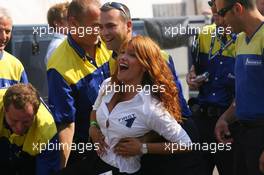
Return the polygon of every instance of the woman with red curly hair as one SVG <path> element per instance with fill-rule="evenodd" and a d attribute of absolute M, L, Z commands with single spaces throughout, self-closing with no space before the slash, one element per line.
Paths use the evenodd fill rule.
<path fill-rule="evenodd" d="M 160 49 L 150 38 L 141 36 L 136 36 L 123 45 L 117 62 L 118 64 L 117 69 L 113 77 L 104 81 L 101 87 L 98 98 L 94 106 L 94 110 L 96 110 L 96 120 L 91 120 L 91 127 L 95 129 L 101 130 L 102 135 L 97 136 L 103 138 L 103 142 L 97 143 L 97 152 L 101 159 L 97 165 L 99 164 L 98 173 L 103 173 L 110 170 L 116 174 L 122 173 L 135 174 L 140 174 L 140 159 L 141 155 L 146 153 L 155 154 L 161 154 L 172 153 L 170 149 L 166 148 L 170 143 L 142 143 L 137 139 L 132 138 L 140 137 L 151 131 L 155 131 L 167 140 L 174 143 L 174 152 L 185 151 L 191 143 L 190 138 L 180 124 L 182 121 L 177 89 L 175 85 L 170 71 L 160 53 Z M 136 149 L 128 150 L 124 149 L 118 144 L 124 138 L 123 143 L 134 145 Z M 92 133 L 94 130 L 90 130 Z"/>

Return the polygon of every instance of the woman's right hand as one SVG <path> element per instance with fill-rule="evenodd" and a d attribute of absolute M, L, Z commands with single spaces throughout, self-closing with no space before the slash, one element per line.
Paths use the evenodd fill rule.
<path fill-rule="evenodd" d="M 104 140 L 105 138 L 100 129 L 101 128 L 99 128 L 95 126 L 90 126 L 89 131 L 89 135 L 92 140 L 92 142 L 98 146 L 98 149 L 95 149 L 98 155 L 101 156 L 105 153 L 106 153 L 106 148 L 110 148 L 109 147 L 105 142 Z"/>

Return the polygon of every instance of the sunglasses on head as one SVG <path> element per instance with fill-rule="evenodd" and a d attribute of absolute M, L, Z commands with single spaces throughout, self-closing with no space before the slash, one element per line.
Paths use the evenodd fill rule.
<path fill-rule="evenodd" d="M 225 16 L 227 12 L 231 10 L 235 4 L 232 4 L 219 10 L 217 13 L 219 16 L 224 17 Z"/>
<path fill-rule="evenodd" d="M 128 16 L 125 9 L 123 4 L 116 2 L 108 2 L 104 4 L 101 8 L 101 9 L 108 8 L 113 8 L 118 10 L 124 13 L 124 15 L 128 17 Z"/>
<path fill-rule="evenodd" d="M 208 0 L 208 5 L 211 7 L 215 6 L 215 1 L 213 0 L 209 1 Z"/>

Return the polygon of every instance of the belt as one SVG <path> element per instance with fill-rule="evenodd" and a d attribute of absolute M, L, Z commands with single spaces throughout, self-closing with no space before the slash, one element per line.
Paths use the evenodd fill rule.
<path fill-rule="evenodd" d="M 255 128 L 264 127 L 264 120 L 251 120 L 253 121 L 249 120 L 239 120 L 238 123 L 242 126 L 246 128 Z"/>
<path fill-rule="evenodd" d="M 205 105 L 203 105 L 199 104 L 199 100 L 196 98 L 191 98 L 190 100 L 189 98 L 188 104 L 194 116 L 199 115 L 204 115 L 210 117 L 217 117 L 217 118 L 221 116 L 227 109 L 227 107 L 223 107 L 215 105 L 209 105 L 211 104 Z"/>
<path fill-rule="evenodd" d="M 201 112 L 205 112 L 203 113 L 207 114 L 208 117 L 219 117 L 223 114 L 226 109 L 224 108 L 213 106 L 207 106 L 205 107 L 201 107 Z"/>

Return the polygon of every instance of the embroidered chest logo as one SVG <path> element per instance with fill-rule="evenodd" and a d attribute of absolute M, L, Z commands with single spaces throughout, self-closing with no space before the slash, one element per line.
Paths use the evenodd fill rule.
<path fill-rule="evenodd" d="M 235 79 L 235 75 L 234 75 L 231 73 L 230 73 L 226 76 L 231 79 Z"/>
<path fill-rule="evenodd" d="M 259 59 L 247 58 L 245 64 L 245 65 L 250 66 L 261 66 L 262 64 L 262 60 L 261 59 L 257 60 Z"/>
<path fill-rule="evenodd" d="M 136 118 L 135 114 L 130 114 L 128 115 L 123 117 L 117 120 L 119 121 L 119 122 L 129 128 L 131 128 L 133 123 L 134 122 Z"/>

